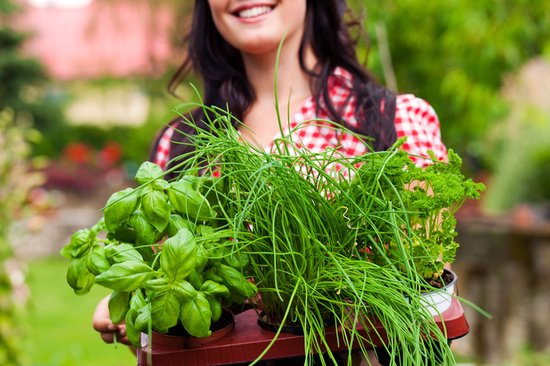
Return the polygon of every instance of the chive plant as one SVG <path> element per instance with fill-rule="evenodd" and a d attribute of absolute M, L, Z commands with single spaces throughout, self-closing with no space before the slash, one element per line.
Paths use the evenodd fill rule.
<path fill-rule="evenodd" d="M 252 277 L 261 295 L 260 308 L 263 318 L 280 326 L 273 342 L 285 324 L 297 324 L 303 330 L 307 364 L 313 362 L 313 354 L 323 352 L 336 364 L 335 358 L 324 337 L 327 322 L 340 328 L 342 332 L 339 340 L 351 352 L 357 341 L 364 353 L 375 341 L 364 337 L 357 326 L 372 328 L 374 319 L 380 321 L 386 332 L 385 344 L 392 357 L 392 364 L 409 365 L 455 364 L 445 337 L 426 308 L 421 305 L 421 291 L 431 287 L 430 281 L 442 274 L 444 262 L 452 262 L 458 244 L 454 242 L 454 212 L 466 198 L 476 198 L 482 187 L 460 175 L 460 159 L 451 151 L 450 164 L 433 161 L 433 168 L 421 169 L 412 164 L 409 155 L 400 149 L 401 140 L 387 151 L 366 154 L 355 158 L 342 157 L 336 149 L 317 154 L 304 149 L 295 149 L 291 137 L 280 137 L 272 151 L 266 151 L 242 140 L 238 132 L 239 123 L 227 110 L 201 105 L 208 119 L 208 129 L 196 129 L 196 133 L 187 135 L 187 141 L 194 146 L 193 154 L 181 157 L 182 162 L 173 168 L 185 171 L 202 166 L 205 174 L 214 169 L 221 175 L 210 188 L 209 194 L 217 199 L 222 223 L 233 235 L 233 251 L 247 256 L 251 260 L 246 275 Z M 309 121 L 305 123 L 321 123 L 328 128 L 343 128 L 328 121 Z"/>

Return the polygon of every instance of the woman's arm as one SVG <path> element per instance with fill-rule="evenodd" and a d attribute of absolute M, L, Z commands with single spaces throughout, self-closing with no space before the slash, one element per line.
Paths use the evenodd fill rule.
<path fill-rule="evenodd" d="M 93 327 L 100 335 L 103 341 L 107 343 L 112 343 L 116 342 L 130 345 L 126 336 L 126 329 L 124 324 L 115 325 L 111 320 L 109 312 L 108 303 L 110 296 L 110 294 L 101 300 L 96 307 L 93 317 Z"/>

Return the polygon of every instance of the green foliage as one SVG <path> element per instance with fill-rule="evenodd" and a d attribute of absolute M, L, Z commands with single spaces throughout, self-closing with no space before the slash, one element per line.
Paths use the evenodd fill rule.
<path fill-rule="evenodd" d="M 399 344 L 403 365 L 418 364 L 418 359 L 432 360 L 434 356 L 419 339 L 432 333 L 442 345 L 446 365 L 454 362 L 441 333 L 435 330 L 432 316 L 425 316 L 426 308 L 419 303 L 421 290 L 434 290 L 445 261 L 453 262 L 457 246 L 454 213 L 466 199 L 478 197 L 481 186 L 464 177 L 460 171 L 462 160 L 451 151 L 449 164 L 436 161 L 427 169 L 415 167 L 408 154 L 397 145 L 387 151 L 367 154 L 347 159 L 331 148 L 319 154 L 295 147 L 290 137 L 281 137 L 270 152 L 243 141 L 234 127 L 234 117 L 214 107 L 204 107 L 212 117 L 207 130 L 198 129 L 196 134 L 186 136 L 196 149 L 175 169 L 194 170 L 201 168 L 206 176 L 219 172 L 220 177 L 211 186 L 211 196 L 217 197 L 216 207 L 238 247 L 250 260 L 249 276 L 253 277 L 261 295 L 260 307 L 268 320 L 279 324 L 296 323 L 304 329 L 306 354 L 320 352 L 324 346 L 324 322 L 328 315 L 343 331 L 342 340 L 349 347 L 358 336 L 356 325 L 371 326 L 363 314 L 373 314 L 382 322 L 390 344 Z M 224 279 L 227 275 L 222 264 L 217 273 Z M 326 121 L 319 121 L 327 128 L 339 128 Z M 363 339 L 366 345 L 373 340 Z"/>
<path fill-rule="evenodd" d="M 354 6 L 367 8 L 367 28 L 373 46 L 369 65 L 382 80 L 384 66 L 380 57 L 380 40 L 376 35 L 376 25 L 381 24 L 385 27 L 398 86 L 400 92 L 411 92 L 429 101 L 438 113 L 441 121 L 444 141 L 463 156 L 482 160 L 486 164 L 493 163 L 487 159 L 490 152 L 485 149 L 483 138 L 488 132 L 488 128 L 505 115 L 507 108 L 500 94 L 503 76 L 516 70 L 529 59 L 547 52 L 550 46 L 550 22 L 546 21 L 550 10 L 550 2 L 543 0 L 502 1 L 474 0 L 421 1 L 417 0 L 370 1 L 354 0 Z"/>
<path fill-rule="evenodd" d="M 457 246 L 454 242 L 454 212 L 466 198 L 476 197 L 480 187 L 460 174 L 461 160 L 451 152 L 450 164 L 436 162 L 427 170 L 415 167 L 408 154 L 396 147 L 389 150 L 348 159 L 331 150 L 321 154 L 291 149 L 292 141 L 281 138 L 276 152 L 267 152 L 242 141 L 232 123 L 232 116 L 214 108 L 206 116 L 217 116 L 208 129 L 187 137 L 196 149 L 173 169 L 184 172 L 176 181 L 166 182 L 159 167 L 151 163 L 143 163 L 135 176 L 138 187 L 115 192 L 108 200 L 102 220 L 94 227 L 75 232 L 61 253 L 72 260 L 66 278 L 77 294 L 86 293 L 95 283 L 114 290 L 111 302 L 113 321 L 124 318 L 130 340 L 137 342 L 140 333 L 152 329 L 164 333 L 180 323 L 190 335 L 207 336 L 211 322 L 219 318 L 222 306 L 239 303 L 261 291 L 261 308 L 271 320 L 296 322 L 307 330 L 306 353 L 319 352 L 323 344 L 324 320 L 329 313 L 344 330 L 343 340 L 350 346 L 358 335 L 356 325 L 370 326 L 363 314 L 374 314 L 384 325 L 390 343 L 401 345 L 400 356 L 406 366 L 419 358 L 434 359 L 427 344 L 417 340 L 431 333 L 444 348 L 442 357 L 450 364 L 454 361 L 445 339 L 420 299 L 421 291 L 432 287 L 426 281 L 438 276 L 445 260 L 452 261 Z M 415 181 L 424 184 L 423 188 L 408 189 Z M 219 172 L 222 178 L 212 178 Z"/>
<path fill-rule="evenodd" d="M 8 235 L 14 216 L 21 213 L 29 190 L 41 181 L 36 175 L 27 173 L 25 159 L 29 153 L 29 148 L 25 129 L 15 125 L 13 120 L 14 114 L 9 110 L 2 110 L 0 114 L 0 144 L 3 148 L 0 153 L 0 300 L 0 318 L 2 326 L 0 328 L 0 364 L 9 366 L 22 364 L 22 355 L 19 343 L 21 330 L 14 318 L 18 309 L 11 277 L 18 274 L 9 272 L 18 271 L 8 266 L 10 262 L 15 263 Z"/>
<path fill-rule="evenodd" d="M 546 114 L 528 109 L 521 115 L 518 130 L 503 149 L 496 164 L 493 178 L 484 201 L 485 208 L 493 212 L 501 212 L 509 210 L 522 203 L 545 203 L 550 201 L 550 152 L 550 117 Z"/>
<path fill-rule="evenodd" d="M 388 259 L 403 271 L 407 271 L 408 262 L 401 262 L 403 249 L 411 254 L 414 269 L 419 275 L 433 286 L 437 286 L 443 271 L 445 263 L 453 263 L 459 244 L 454 240 L 457 234 L 455 214 L 467 199 L 478 199 L 480 191 L 484 189 L 483 185 L 465 178 L 461 171 L 462 161 L 453 150 L 449 150 L 449 161 L 445 163 L 435 160 L 427 167 L 415 166 L 404 151 L 396 151 L 388 157 L 379 154 L 357 170 L 357 182 L 352 182 L 349 193 L 350 197 L 360 208 L 347 204 L 351 227 L 364 228 L 358 243 L 361 257 L 381 265 L 387 264 Z M 407 227 L 397 237 L 392 227 L 401 222 Z M 404 210 L 389 218 L 382 214 L 371 214 L 389 212 L 394 210 Z M 372 195 L 365 196 L 364 190 L 375 191 Z M 365 218 L 366 212 L 371 212 L 369 216 Z"/>
<path fill-rule="evenodd" d="M 56 158 L 60 157 L 67 146 L 75 142 L 82 142 L 89 146 L 92 150 L 99 151 L 108 143 L 116 143 L 122 147 L 121 161 L 129 172 L 129 177 L 134 174 L 140 163 L 148 159 L 152 141 L 159 130 L 175 116 L 170 106 L 172 100 L 164 91 L 165 77 L 158 79 L 150 77 L 146 78 L 134 78 L 122 80 L 104 79 L 98 80 L 58 82 L 54 88 L 59 89 L 58 95 L 52 103 L 63 106 L 68 105 L 73 99 L 91 92 L 101 94 L 108 90 L 132 87 L 136 87 L 149 99 L 150 107 L 149 114 L 142 124 L 134 126 L 121 125 L 115 120 L 99 124 L 77 124 L 72 121 L 51 123 L 46 130 L 42 130 L 43 138 L 33 146 L 33 154 Z"/>
<path fill-rule="evenodd" d="M 28 123 L 33 123 L 36 129 L 42 132 L 55 131 L 63 124 L 63 116 L 61 112 L 61 102 L 51 97 L 47 84 L 48 78 L 45 70 L 39 61 L 22 55 L 21 48 L 28 36 L 9 27 L 9 17 L 13 15 L 17 9 L 12 1 L 0 0 L 0 17 L 4 20 L 0 26 L 0 72 L 0 111 L 8 107 L 15 112 L 16 120 L 24 120 Z M 55 132 L 50 135 L 55 136 Z"/>
<path fill-rule="evenodd" d="M 534 350 L 530 347 L 523 347 L 519 354 L 515 357 L 514 364 L 518 365 L 533 366 L 542 366 L 546 365 L 550 363 L 550 352 L 543 352 Z"/>
<path fill-rule="evenodd" d="M 135 188 L 129 188 L 113 193 L 107 202 L 102 219 L 93 227 L 76 231 L 61 251 L 62 255 L 71 260 L 67 273 L 67 281 L 76 294 L 87 294 L 95 283 L 114 291 L 109 302 L 112 322 L 119 323 L 125 319 L 129 340 L 138 346 L 140 332 L 146 332 L 150 329 L 164 333 L 180 324 L 192 336 L 200 337 L 209 336 L 211 323 L 219 320 L 223 306 L 231 305 L 231 300 L 240 303 L 256 294 L 257 290 L 243 275 L 243 261 L 230 261 L 234 254 L 232 242 L 228 240 L 230 233 L 217 226 L 215 219 L 216 213 L 201 191 L 209 186 L 193 175 L 171 183 L 164 180 L 162 170 L 152 163 L 144 162 L 134 177 L 139 186 Z"/>

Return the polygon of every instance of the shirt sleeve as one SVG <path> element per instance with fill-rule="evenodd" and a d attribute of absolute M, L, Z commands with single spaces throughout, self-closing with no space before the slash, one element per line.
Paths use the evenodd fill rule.
<path fill-rule="evenodd" d="M 162 170 L 166 170 L 166 168 L 170 158 L 170 150 L 172 142 L 172 136 L 174 132 L 175 126 L 170 126 L 164 130 L 158 139 L 158 143 L 156 144 L 156 148 L 152 155 L 152 162 L 160 166 Z"/>
<path fill-rule="evenodd" d="M 395 125 L 398 138 L 406 137 L 407 139 L 403 145 L 403 149 L 411 154 L 411 159 L 419 166 L 425 166 L 430 164 L 429 151 L 432 151 L 437 159 L 443 161 L 447 160 L 447 150 L 441 139 L 440 123 L 437 114 L 430 104 L 422 99 L 410 94 L 397 96 L 396 103 Z"/>

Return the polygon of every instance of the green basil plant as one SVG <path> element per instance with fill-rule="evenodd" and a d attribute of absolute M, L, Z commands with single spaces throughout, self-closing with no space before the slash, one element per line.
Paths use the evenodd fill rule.
<path fill-rule="evenodd" d="M 138 186 L 115 192 L 108 200 L 103 212 L 103 217 L 92 227 L 76 231 L 69 242 L 61 251 L 62 255 L 71 260 L 67 273 L 67 281 L 76 294 L 86 294 L 95 283 L 113 290 L 108 304 L 112 321 L 117 324 L 125 321 L 128 339 L 138 346 L 141 332 L 155 331 L 165 333 L 180 324 L 189 335 L 199 337 L 209 336 L 211 323 L 219 320 L 223 308 L 255 296 L 257 292 L 256 286 L 245 277 L 248 260 L 245 254 L 240 253 L 230 232 L 217 217 L 215 200 L 208 198 L 209 179 L 190 174 L 170 183 L 164 179 L 161 167 L 146 161 L 140 167 L 135 177 Z"/>

